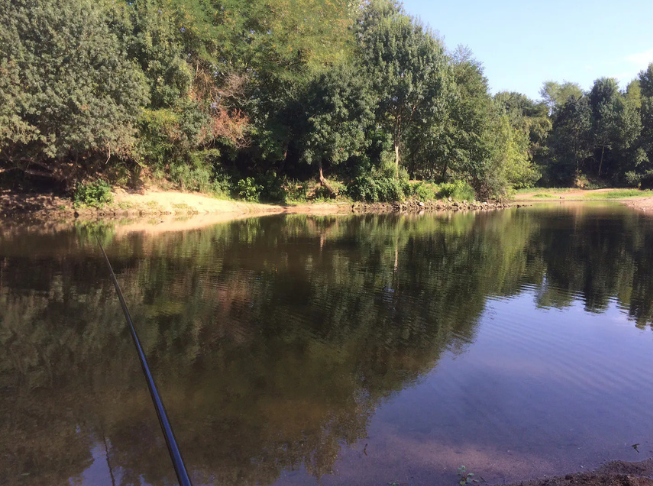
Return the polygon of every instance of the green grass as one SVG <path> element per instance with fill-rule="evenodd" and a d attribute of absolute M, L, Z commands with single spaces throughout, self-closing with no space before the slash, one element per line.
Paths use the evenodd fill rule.
<path fill-rule="evenodd" d="M 636 197 L 648 197 L 653 196 L 653 191 L 648 190 L 628 189 L 618 190 L 606 192 L 596 193 L 590 193 L 583 195 L 587 199 L 620 199 Z"/>
<path fill-rule="evenodd" d="M 118 202 L 117 205 L 120 209 L 124 210 L 128 210 L 134 207 L 134 204 L 130 202 L 126 201 L 120 201 L 122 202 Z"/>
<path fill-rule="evenodd" d="M 152 209 L 161 209 L 161 207 L 159 203 L 155 201 L 148 201 L 144 204 L 147 206 Z"/>
<path fill-rule="evenodd" d="M 536 198 L 554 198 L 555 196 L 551 195 L 553 194 L 543 193 L 537 193 L 539 194 L 535 194 L 531 197 Z"/>

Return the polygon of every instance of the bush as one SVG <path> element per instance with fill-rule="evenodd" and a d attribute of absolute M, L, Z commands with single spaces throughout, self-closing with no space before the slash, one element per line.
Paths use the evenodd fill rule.
<path fill-rule="evenodd" d="M 412 186 L 411 190 L 412 194 L 422 201 L 428 201 L 436 199 L 438 191 L 438 186 L 435 184 L 427 182 L 418 182 Z"/>
<path fill-rule="evenodd" d="M 276 171 L 271 171 L 257 177 L 256 184 L 259 188 L 259 199 L 268 202 L 285 202 L 287 197 L 286 191 L 284 187 L 284 181 L 282 178 L 278 177 Z"/>
<path fill-rule="evenodd" d="M 255 179 L 251 177 L 247 177 L 246 179 L 242 179 L 238 181 L 236 188 L 237 195 L 241 198 L 247 201 L 252 202 L 258 202 L 263 187 L 257 184 L 256 183 Z"/>
<path fill-rule="evenodd" d="M 452 183 L 444 183 L 439 186 L 438 198 L 452 198 L 453 200 L 460 201 L 464 200 L 471 201 L 476 197 L 474 189 L 467 183 L 463 181 L 456 181 Z"/>
<path fill-rule="evenodd" d="M 83 206 L 87 206 L 99 208 L 108 203 L 112 202 L 113 198 L 111 185 L 101 179 L 95 182 L 79 184 L 76 189 L 73 196 L 73 200 L 76 207 Z"/>
<path fill-rule="evenodd" d="M 232 187 L 230 177 L 218 171 L 214 173 L 213 180 L 208 191 L 215 196 L 219 197 L 226 198 L 230 197 L 232 191 Z"/>
<path fill-rule="evenodd" d="M 308 182 L 304 182 L 286 181 L 284 185 L 286 196 L 286 202 L 292 201 L 297 202 L 306 202 L 308 197 L 308 189 L 309 185 Z"/>
<path fill-rule="evenodd" d="M 641 186 L 641 182 L 642 176 L 634 171 L 629 171 L 624 174 L 626 184 L 631 187 L 639 187 Z"/>
<path fill-rule="evenodd" d="M 402 181 L 395 178 L 387 177 L 374 177 L 374 175 L 364 175 L 358 177 L 351 182 L 347 189 L 347 194 L 355 200 L 369 202 L 392 202 L 404 200 L 405 194 L 404 190 L 405 185 Z"/>

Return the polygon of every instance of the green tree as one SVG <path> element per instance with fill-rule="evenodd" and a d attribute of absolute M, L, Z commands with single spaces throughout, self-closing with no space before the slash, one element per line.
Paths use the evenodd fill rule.
<path fill-rule="evenodd" d="M 549 143 L 552 150 L 552 158 L 548 168 L 550 180 L 565 183 L 571 183 L 575 175 L 580 174 L 582 162 L 591 155 L 592 139 L 591 109 L 588 98 L 584 96 L 579 98 L 571 97 L 560 107 L 555 112 L 552 132 Z"/>
<path fill-rule="evenodd" d="M 451 61 L 455 95 L 449 109 L 448 122 L 436 141 L 437 157 L 432 158 L 432 163 L 439 162 L 441 166 L 439 175 L 441 180 L 446 180 L 448 173 L 454 178 L 469 179 L 477 191 L 481 188 L 486 166 L 491 157 L 491 148 L 487 143 L 486 132 L 492 129 L 493 118 L 496 114 L 489 91 L 488 82 L 484 75 L 482 65 L 474 59 L 470 50 L 464 47 L 459 47 L 451 54 Z M 426 171 L 424 175 L 433 179 L 437 168 L 433 167 L 430 171 Z"/>
<path fill-rule="evenodd" d="M 87 0 L 4 0 L 0 6 L 0 139 L 0 159 L 4 170 L 19 169 L 26 173 L 66 181 L 87 167 L 94 158 L 101 156 L 106 160 L 115 155 L 128 157 L 133 147 L 136 121 L 141 108 L 147 101 L 147 85 L 139 67 L 127 59 L 117 37 L 109 28 L 108 5 Z"/>
<path fill-rule="evenodd" d="M 339 164 L 355 156 L 361 156 L 369 143 L 366 133 L 373 120 L 374 100 L 368 82 L 356 72 L 354 66 L 342 65 L 315 78 L 308 87 L 306 105 L 308 127 L 305 139 L 304 159 L 309 163 L 318 163 L 319 179 L 325 187 L 330 188 L 323 175 L 323 162 Z"/>
<path fill-rule="evenodd" d="M 578 98 L 583 95 L 583 91 L 578 84 L 565 81 L 561 84 L 553 81 L 546 81 L 543 85 L 540 91 L 541 97 L 551 113 L 557 108 L 558 108 L 565 104 L 570 97 Z"/>
<path fill-rule="evenodd" d="M 629 83 L 627 87 L 625 95 L 628 101 L 632 103 L 637 109 L 641 109 L 642 97 L 641 92 L 641 88 L 639 79 L 635 79 Z"/>
<path fill-rule="evenodd" d="M 399 173 L 401 152 L 408 149 L 409 145 L 419 142 L 425 144 L 436 138 L 443 129 L 448 112 L 451 75 L 442 43 L 427 29 L 405 14 L 399 4 L 388 0 L 372 0 L 365 6 L 356 25 L 356 37 L 358 44 L 358 55 L 366 73 L 370 78 L 379 101 L 375 120 L 392 137 L 397 177 Z"/>
<path fill-rule="evenodd" d="M 639 162 L 628 175 L 630 180 L 634 185 L 643 184 L 650 185 L 653 181 L 653 62 L 647 69 L 640 72 L 638 80 L 640 88 L 641 98 L 641 106 L 640 113 L 642 129 L 640 137 L 640 148 L 642 153 Z"/>
<path fill-rule="evenodd" d="M 592 111 L 592 125 L 594 149 L 597 154 L 598 162 L 597 176 L 601 176 L 606 154 L 606 150 L 611 152 L 613 166 L 611 170 L 615 172 L 624 153 L 638 137 L 641 129 L 639 117 L 633 104 L 627 103 L 625 98 L 619 91 L 617 81 L 611 78 L 602 78 L 596 80 L 589 94 L 589 100 Z"/>

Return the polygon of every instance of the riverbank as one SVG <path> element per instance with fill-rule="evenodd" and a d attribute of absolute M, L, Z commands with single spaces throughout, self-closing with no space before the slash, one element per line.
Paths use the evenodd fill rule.
<path fill-rule="evenodd" d="M 514 203 L 528 203 L 562 201 L 612 201 L 619 202 L 633 209 L 644 212 L 653 212 L 653 191 L 649 191 L 634 189 L 616 189 L 612 188 L 606 189 L 588 190 L 573 188 L 543 188 L 537 189 L 523 190 L 517 193 L 513 199 Z"/>
<path fill-rule="evenodd" d="M 219 199 L 204 194 L 151 188 L 137 192 L 119 189 L 113 192 L 113 201 L 99 208 L 89 207 L 75 207 L 70 198 L 48 193 L 33 194 L 15 192 L 7 189 L 0 191 L 0 220 L 11 221 L 50 222 L 54 221 L 147 220 L 146 227 L 161 223 L 187 229 L 244 217 L 278 214 L 317 214 L 321 215 L 355 213 L 466 211 L 487 211 L 526 206 L 539 202 L 615 201 L 644 212 L 653 212 L 653 193 L 649 191 L 640 191 L 613 189 L 587 190 L 573 189 L 537 189 L 519 192 L 510 202 L 489 202 L 437 200 L 424 202 L 414 199 L 393 203 L 364 203 L 347 201 L 313 202 L 294 204 L 268 204 Z"/>
<path fill-rule="evenodd" d="M 137 192 L 130 192 L 123 190 L 114 191 L 112 202 L 101 207 L 75 207 L 70 199 L 53 194 L 27 194 L 4 190 L 0 192 L 0 219 L 27 219 L 31 221 L 117 219 L 186 217 L 211 216 L 210 220 L 217 218 L 221 220 L 270 214 L 324 214 L 440 211 L 483 211 L 509 208 L 510 204 L 495 202 L 476 202 L 440 200 L 423 202 L 416 200 L 410 200 L 399 203 L 353 203 L 349 201 L 322 202 L 293 204 L 267 204 L 218 199 L 204 194 L 165 190 L 153 188 Z"/>
<path fill-rule="evenodd" d="M 218 199 L 204 194 L 165 190 L 153 188 L 137 192 L 130 192 L 120 189 L 113 192 L 113 201 L 100 207 L 75 207 L 71 199 L 53 194 L 27 194 L 6 190 L 0 191 L 0 219 L 59 220 L 81 219 L 85 220 L 175 216 L 179 217 L 192 216 L 220 215 L 229 218 L 244 216 L 285 213 L 305 213 L 328 214 L 351 211 L 351 203 L 322 203 L 295 205 L 264 204 Z"/>

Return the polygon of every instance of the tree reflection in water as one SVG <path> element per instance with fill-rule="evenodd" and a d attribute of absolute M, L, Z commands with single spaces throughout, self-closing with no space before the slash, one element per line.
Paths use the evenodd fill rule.
<path fill-rule="evenodd" d="M 443 352 L 461 353 L 474 339 L 477 323 L 489 297 L 516 295 L 535 286 L 538 306 L 562 308 L 581 298 L 588 312 L 602 312 L 613 298 L 640 328 L 652 322 L 653 273 L 653 224 L 641 216 L 627 211 L 584 208 L 573 210 L 536 210 L 448 216 L 274 217 L 245 220 L 182 233 L 120 235 L 113 226 L 82 226 L 56 232 L 28 231 L 19 227 L 1 229 L 0 241 L 0 484 L 48 485 L 78 483 L 175 485 L 175 480 L 141 372 L 111 284 L 92 240 L 101 233 L 139 331 L 190 469 L 197 484 L 272 484 L 284 470 L 303 469 L 318 478 L 332 472 L 339 450 L 365 437 L 368 421 L 385 399 L 410 385 L 436 366 Z M 102 480 L 87 477 L 93 463 L 104 463 Z"/>

